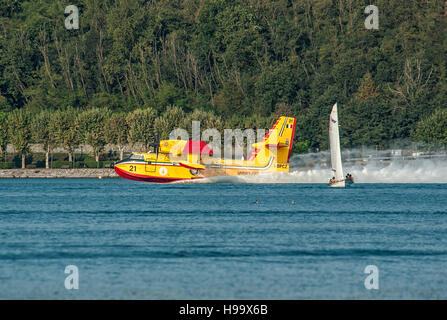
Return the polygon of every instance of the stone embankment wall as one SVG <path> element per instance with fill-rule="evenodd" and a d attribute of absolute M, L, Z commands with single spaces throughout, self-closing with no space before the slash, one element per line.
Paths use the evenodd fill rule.
<path fill-rule="evenodd" d="M 100 178 L 115 178 L 119 176 L 115 173 L 114 169 L 103 168 L 105 169 L 10 169 L 0 170 L 0 178 Z"/>

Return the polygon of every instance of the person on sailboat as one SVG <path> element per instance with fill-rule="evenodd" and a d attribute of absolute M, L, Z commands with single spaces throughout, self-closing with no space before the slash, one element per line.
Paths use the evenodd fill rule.
<path fill-rule="evenodd" d="M 336 182 L 335 176 L 334 178 L 333 176 L 330 180 L 330 182 L 331 184 Z"/>
<path fill-rule="evenodd" d="M 353 178 L 352 176 L 349 172 L 346 176 L 345 180 L 348 182 L 352 182 L 353 184 L 353 181 L 354 183 Z"/>

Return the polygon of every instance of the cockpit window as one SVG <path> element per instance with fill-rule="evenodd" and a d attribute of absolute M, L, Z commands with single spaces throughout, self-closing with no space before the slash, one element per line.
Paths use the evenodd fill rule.
<path fill-rule="evenodd" d="M 138 154 L 132 154 L 129 159 L 134 160 L 144 160 L 144 155 Z"/>

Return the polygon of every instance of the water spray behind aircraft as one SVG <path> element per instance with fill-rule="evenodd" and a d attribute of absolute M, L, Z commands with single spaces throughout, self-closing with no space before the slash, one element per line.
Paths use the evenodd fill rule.
<path fill-rule="evenodd" d="M 397 156 L 385 157 L 377 154 L 377 150 L 366 149 L 343 150 L 343 154 L 346 161 L 345 168 L 355 176 L 358 183 L 447 183 L 447 154 L 439 153 L 430 156 L 422 155 L 418 152 L 411 153 L 411 156 Z M 329 163 L 330 154 L 326 151 L 321 152 L 311 153 L 291 156 L 290 165 L 290 173 L 268 173 L 255 176 L 221 177 L 216 177 L 193 182 L 195 183 L 303 183 L 327 183 L 327 177 L 332 173 Z"/>

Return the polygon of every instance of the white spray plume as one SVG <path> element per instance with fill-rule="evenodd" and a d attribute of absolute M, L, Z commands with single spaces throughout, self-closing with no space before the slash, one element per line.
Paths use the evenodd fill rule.
<path fill-rule="evenodd" d="M 376 150 L 356 149 L 351 150 L 345 150 L 343 153 L 343 159 L 367 159 L 366 165 L 358 164 L 353 164 L 353 161 L 345 161 L 344 166 L 344 174 L 351 173 L 356 183 L 447 183 L 447 157 L 445 154 L 430 158 L 397 157 L 382 161 Z M 329 179 L 334 175 L 329 165 L 329 154 L 326 150 L 325 152 L 312 153 L 292 156 L 290 163 L 290 173 L 262 173 L 258 175 L 213 177 L 186 182 L 188 183 L 246 183 L 263 184 L 286 183 L 328 183 Z"/>

